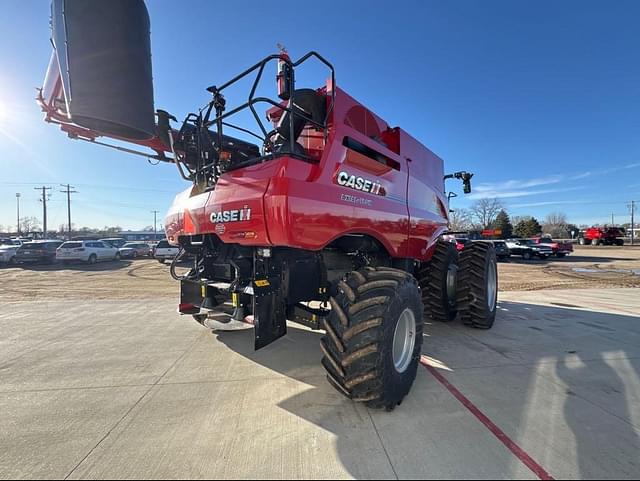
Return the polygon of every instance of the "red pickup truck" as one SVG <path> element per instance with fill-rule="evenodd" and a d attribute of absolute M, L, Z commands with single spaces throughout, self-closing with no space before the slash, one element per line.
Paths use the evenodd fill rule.
<path fill-rule="evenodd" d="M 551 238 L 545 237 L 538 237 L 533 240 L 538 244 L 543 244 L 547 245 L 552 248 L 553 255 L 559 258 L 565 257 L 565 256 L 570 254 L 574 251 L 573 244 L 569 242 L 562 242 L 556 241 Z"/>

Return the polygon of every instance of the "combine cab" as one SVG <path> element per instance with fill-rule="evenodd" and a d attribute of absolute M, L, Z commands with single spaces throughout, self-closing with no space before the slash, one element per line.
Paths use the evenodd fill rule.
<path fill-rule="evenodd" d="M 175 164 L 178 175 L 192 182 L 191 188 L 176 196 L 165 221 L 167 239 L 181 249 L 170 270 L 181 286 L 179 310 L 204 325 L 232 329 L 242 322 L 254 325 L 256 350 L 287 334 L 287 319 L 325 332 L 320 347 L 329 382 L 343 395 L 372 407 L 392 409 L 407 395 L 415 378 L 423 341 L 423 315 L 435 321 L 451 321 L 458 315 L 470 326 L 490 329 L 495 319 L 497 298 L 496 256 L 491 243 L 470 243 L 459 255 L 453 243 L 441 239 L 448 230 L 448 202 L 444 187 L 445 178 L 461 179 L 468 193 L 472 174 L 461 172 L 445 176 L 442 160 L 401 128 L 389 124 L 337 86 L 333 65 L 313 51 L 294 61 L 283 51 L 265 58 L 227 82 L 208 87 L 209 101 L 179 123 L 170 113 L 155 109 L 151 73 L 149 21 L 144 2 L 137 0 L 53 0 L 52 15 L 54 52 L 39 100 L 47 121 L 59 125 L 70 137 Z M 319 79 L 318 85 L 298 85 L 296 73 L 310 61 L 326 67 L 328 80 Z M 252 83 L 245 104 L 228 106 L 225 94 L 242 80 Z M 258 95 L 268 71 L 276 71 L 273 97 Z M 192 266 L 186 274 L 178 275 L 176 266 L 188 259 Z M 252 119 L 239 126 L 237 118 Z M 104 138 L 127 142 L 129 147 Z"/>

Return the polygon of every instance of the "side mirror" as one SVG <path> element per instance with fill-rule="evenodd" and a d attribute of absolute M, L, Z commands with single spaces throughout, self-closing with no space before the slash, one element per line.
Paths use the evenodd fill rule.
<path fill-rule="evenodd" d="M 470 194 L 472 190 L 471 185 L 471 180 L 474 175 L 475 174 L 464 171 L 460 171 L 462 172 L 457 172 L 453 174 L 449 174 L 444 177 L 444 180 L 455 178 L 456 179 L 462 180 L 463 184 L 463 190 L 465 194 Z"/>
<path fill-rule="evenodd" d="M 465 172 L 462 173 L 462 177 L 464 192 L 466 194 L 470 194 L 472 190 L 471 183 L 471 178 L 472 178 L 474 174 Z"/>

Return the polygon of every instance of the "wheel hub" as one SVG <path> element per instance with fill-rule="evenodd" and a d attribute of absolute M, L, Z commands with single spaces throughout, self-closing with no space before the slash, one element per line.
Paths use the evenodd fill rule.
<path fill-rule="evenodd" d="M 393 359 L 395 368 L 398 373 L 404 373 L 408 368 L 411 363 L 416 342 L 416 321 L 412 309 L 406 308 L 400 316 L 395 330 L 393 342 Z"/>

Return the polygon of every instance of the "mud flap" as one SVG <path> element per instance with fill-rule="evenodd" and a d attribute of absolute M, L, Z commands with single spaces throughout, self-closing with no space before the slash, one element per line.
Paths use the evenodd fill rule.
<path fill-rule="evenodd" d="M 206 291 L 202 290 L 204 286 L 198 282 L 183 280 L 181 282 L 179 312 L 182 314 L 186 314 L 191 315 L 200 313 L 200 307 L 205 297 Z"/>
<path fill-rule="evenodd" d="M 286 305 L 283 296 L 279 279 L 271 279 L 256 280 L 254 286 L 254 309 L 253 307 L 254 316 L 255 350 L 259 350 L 285 335 L 287 331 L 286 320 Z"/>

